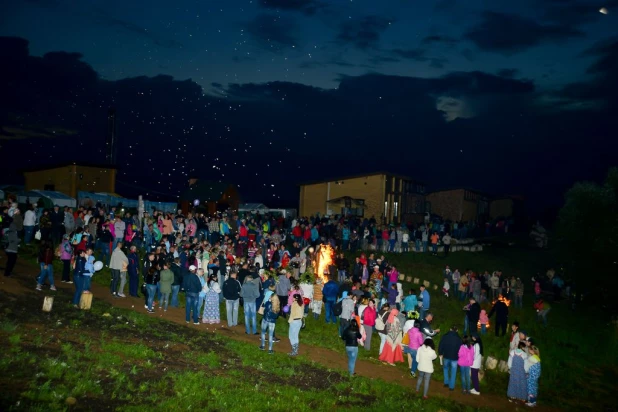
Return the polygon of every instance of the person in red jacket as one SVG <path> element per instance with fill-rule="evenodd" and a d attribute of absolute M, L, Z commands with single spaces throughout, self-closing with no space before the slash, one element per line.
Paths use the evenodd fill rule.
<path fill-rule="evenodd" d="M 48 241 L 43 241 L 40 250 L 38 259 L 41 269 L 39 277 L 37 279 L 37 283 L 36 290 L 42 290 L 42 286 L 46 279 L 49 278 L 50 290 L 55 291 L 56 289 L 54 284 L 53 271 L 53 267 L 54 251 L 52 246 Z"/>

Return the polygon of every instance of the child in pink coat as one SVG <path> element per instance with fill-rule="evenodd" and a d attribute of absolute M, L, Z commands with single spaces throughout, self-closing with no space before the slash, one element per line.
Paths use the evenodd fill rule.
<path fill-rule="evenodd" d="M 485 335 L 487 330 L 487 326 L 489 323 L 489 318 L 487 314 L 486 310 L 482 309 L 480 313 L 479 320 L 481 327 L 481 335 Z"/>

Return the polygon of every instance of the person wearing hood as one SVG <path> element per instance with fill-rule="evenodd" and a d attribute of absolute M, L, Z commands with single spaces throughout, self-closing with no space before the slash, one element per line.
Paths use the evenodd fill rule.
<path fill-rule="evenodd" d="M 8 230 L 6 234 L 8 242 L 5 252 L 7 257 L 7 262 L 5 267 L 4 277 L 11 277 L 14 268 L 17 260 L 17 257 L 20 240 L 18 236 L 17 226 L 14 222 L 9 225 Z"/>

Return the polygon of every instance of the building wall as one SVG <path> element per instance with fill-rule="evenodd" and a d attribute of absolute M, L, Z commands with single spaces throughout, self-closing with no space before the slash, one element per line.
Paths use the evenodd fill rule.
<path fill-rule="evenodd" d="M 462 212 L 463 212 L 461 220 L 465 222 L 477 220 L 477 201 L 466 200 L 464 199 L 462 203 Z"/>
<path fill-rule="evenodd" d="M 90 167 L 77 165 L 75 171 L 75 181 L 74 194 L 69 195 L 76 198 L 78 191 L 86 191 L 112 193 L 115 193 L 116 171 L 115 169 L 109 169 L 94 167 Z"/>
<path fill-rule="evenodd" d="M 365 203 L 364 216 L 368 218 L 374 215 L 377 220 L 383 215 L 384 211 L 385 175 L 373 175 L 344 180 L 305 185 L 301 186 L 300 195 L 300 203 L 299 212 L 301 216 L 307 216 L 314 215 L 319 212 L 322 215 L 330 213 L 335 214 L 341 214 L 341 206 L 334 204 L 328 204 L 326 200 L 348 196 L 355 199 L 363 199 Z"/>
<path fill-rule="evenodd" d="M 464 215 L 468 215 L 471 202 L 464 202 L 464 189 L 456 189 L 431 193 L 426 196 L 426 200 L 431 203 L 431 212 L 442 217 L 442 218 L 454 221 L 462 219 L 467 220 Z"/>
<path fill-rule="evenodd" d="M 326 214 L 327 191 L 328 191 L 327 183 L 317 183 L 319 184 L 304 185 L 301 187 L 300 196 L 301 198 L 299 211 L 302 216 L 309 216 L 318 213 L 322 215 Z"/>
<path fill-rule="evenodd" d="M 75 166 L 68 166 L 52 169 L 28 172 L 24 172 L 25 184 L 25 190 L 44 190 L 47 185 L 53 185 L 54 190 L 70 196 L 75 197 L 72 193 L 74 186 Z"/>
<path fill-rule="evenodd" d="M 513 216 L 514 200 L 507 198 L 498 199 L 491 202 L 490 207 L 490 216 L 493 220 L 498 217 L 509 217 Z"/>
<path fill-rule="evenodd" d="M 24 173 L 26 190 L 43 190 L 52 185 L 54 190 L 76 198 L 79 191 L 107 192 L 114 193 L 115 189 L 116 170 L 94 167 L 68 165 L 68 166 L 44 170 L 27 172 Z"/>

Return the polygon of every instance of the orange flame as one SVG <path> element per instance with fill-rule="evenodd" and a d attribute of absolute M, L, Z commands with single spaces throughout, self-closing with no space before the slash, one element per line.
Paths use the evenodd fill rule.
<path fill-rule="evenodd" d="M 318 248 L 316 252 L 316 258 L 314 266 L 317 268 L 317 274 L 322 280 L 325 284 L 329 279 L 328 275 L 329 273 L 328 268 L 333 262 L 334 249 L 330 245 L 326 244 L 321 244 Z"/>

